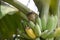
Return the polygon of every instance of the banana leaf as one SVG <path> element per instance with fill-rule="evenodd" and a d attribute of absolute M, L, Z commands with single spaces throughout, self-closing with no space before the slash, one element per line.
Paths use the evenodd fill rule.
<path fill-rule="evenodd" d="M 19 21 L 20 21 L 21 17 L 20 19 L 20 14 L 17 12 L 18 10 L 7 5 L 3 3 L 1 4 L 0 5 L 0 10 L 1 8 L 0 13 L 0 39 L 2 40 L 6 39 L 11 40 L 13 40 L 13 34 L 17 34 L 17 30 L 18 26 L 21 27 L 17 24 L 20 24 L 16 22 Z"/>
<path fill-rule="evenodd" d="M 0 19 L 6 15 L 6 14 L 10 14 L 11 15 L 16 12 L 17 12 L 17 9 L 9 6 L 5 3 L 1 2 L 0 7 Z"/>

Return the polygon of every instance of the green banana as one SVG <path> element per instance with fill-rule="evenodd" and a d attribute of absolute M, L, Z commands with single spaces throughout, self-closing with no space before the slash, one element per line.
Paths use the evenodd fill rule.
<path fill-rule="evenodd" d="M 54 38 L 55 36 L 54 32 L 56 31 L 53 31 L 48 34 L 50 35 L 47 35 L 47 38 Z"/>
<path fill-rule="evenodd" d="M 45 39 L 47 38 L 51 38 L 55 37 L 54 32 L 55 31 L 51 31 L 45 30 L 46 31 L 42 32 L 41 37 Z"/>
<path fill-rule="evenodd" d="M 35 27 L 34 28 L 35 30 L 34 31 L 36 35 L 36 36 L 40 37 L 41 35 L 41 30 L 38 24 L 36 23 Z"/>
<path fill-rule="evenodd" d="M 54 27 L 56 27 L 52 30 L 56 29 L 58 22 L 58 16 L 56 14 L 54 17 L 54 24 L 55 22 Z"/>
<path fill-rule="evenodd" d="M 19 17 L 23 17 L 21 18 L 28 21 L 27 14 L 26 16 L 23 12 L 19 12 L 17 13 L 21 16 Z"/>
<path fill-rule="evenodd" d="M 46 30 L 52 31 L 53 30 L 56 28 L 58 20 L 57 17 L 58 19 L 57 15 L 53 16 L 54 15 L 50 15 L 48 18 L 47 27 L 46 25 Z"/>
<path fill-rule="evenodd" d="M 42 30 L 43 32 L 46 28 L 47 21 L 46 17 L 42 17 L 44 18 L 41 18 Z"/>
<path fill-rule="evenodd" d="M 34 31 L 35 29 L 34 30 L 35 25 L 34 22 L 30 21 L 29 22 L 30 29 L 31 27 Z"/>
<path fill-rule="evenodd" d="M 42 32 L 41 36 L 42 38 L 46 38 L 48 34 L 48 30 L 44 30 L 46 31 Z"/>
<path fill-rule="evenodd" d="M 36 24 L 37 22 L 39 26 L 42 31 L 41 19 L 38 17 L 36 19 Z"/>
<path fill-rule="evenodd" d="M 57 21 L 58 19 L 57 19 L 57 16 L 49 15 L 49 17 L 48 17 L 47 26 L 46 26 L 46 30 L 50 31 L 44 35 L 46 35 L 45 37 L 48 37 L 50 38 L 56 36 L 54 35 L 54 32 L 53 32 L 55 29 L 57 25 Z M 43 37 L 44 37 L 44 36 Z"/>
<path fill-rule="evenodd" d="M 54 24 L 54 18 L 52 14 L 51 16 L 49 15 L 47 24 L 46 29 L 47 30 L 51 31 L 52 28 Z"/>

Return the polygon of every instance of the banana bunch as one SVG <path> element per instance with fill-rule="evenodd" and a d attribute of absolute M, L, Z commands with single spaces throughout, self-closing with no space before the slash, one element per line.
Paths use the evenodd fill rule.
<path fill-rule="evenodd" d="M 36 14 L 36 13 L 27 8 L 28 8 L 20 3 L 20 5 L 18 4 L 18 2 L 12 0 L 9 0 L 9 1 L 8 0 L 2 0 L 4 1 L 11 4 L 11 5 L 15 6 L 18 10 L 15 14 L 12 15 L 9 15 L 10 13 L 4 17 L 0 19 L 0 34 L 1 36 L 4 37 L 4 38 L 1 39 L 4 39 L 4 38 L 11 37 L 15 33 L 17 35 L 19 34 L 21 39 L 22 38 L 21 40 L 25 40 L 26 39 L 26 40 L 54 40 L 56 38 L 57 39 L 57 37 L 60 37 L 60 31 L 59 32 L 60 28 L 57 28 L 57 22 L 58 22 L 58 8 L 59 6 L 58 6 L 58 2 L 59 0 L 34 0 L 35 3 L 38 8 L 39 11 L 39 15 Z M 11 34 L 11 36 L 8 35 Z M 22 10 L 21 8 L 23 8 Z M 24 13 L 26 13 L 25 15 Z M 21 9 L 21 12 L 20 9 Z M 4 35 L 7 34 L 7 35 Z M 28 13 L 30 13 L 28 14 Z M 5 27 L 3 28 L 3 27 Z M 10 30 L 10 29 L 12 29 Z M 1 35 L 1 34 L 3 34 Z M 12 2 L 11 1 L 12 1 Z M 16 4 L 17 4 L 17 5 Z M 23 7 L 22 6 L 23 6 Z M 21 8 L 20 7 L 21 7 Z M 26 8 L 25 8 L 26 7 Z M 27 9 L 26 9 L 27 8 Z M 57 29 L 56 28 L 57 28 Z M 55 29 L 56 29 L 56 30 Z M 3 36 L 2 36 L 3 35 Z"/>
<path fill-rule="evenodd" d="M 58 0 L 50 0 L 48 1 L 48 0 L 46 0 L 44 1 L 44 0 L 34 0 L 35 3 L 35 2 L 38 8 L 38 10 L 39 10 L 40 14 L 39 15 L 37 15 L 37 17 L 35 18 L 35 22 L 30 20 L 30 19 L 28 23 L 31 23 L 29 24 L 30 26 L 29 27 L 34 31 L 32 32 L 31 33 L 30 32 L 27 33 L 27 31 L 26 32 L 31 38 L 34 37 L 37 38 L 37 37 L 41 37 L 40 39 L 42 40 L 41 38 L 45 39 L 45 40 L 54 40 L 54 37 L 57 37 L 55 36 L 55 31 L 54 31 L 56 29 L 57 23 L 58 22 L 58 15 L 57 15 L 58 14 Z M 35 36 L 33 36 L 31 37 L 30 35 L 32 35 L 31 33 L 33 33 Z M 38 5 L 38 3 L 43 5 Z M 40 7 L 42 8 L 40 9 Z M 30 35 L 28 33 L 30 33 Z M 56 6 L 54 7 L 54 6 Z M 53 1 L 54 1 L 54 2 Z M 56 5 L 55 5 L 56 4 Z M 42 6 L 42 7 L 41 7 Z M 33 39 L 34 39 L 34 38 Z"/>
<path fill-rule="evenodd" d="M 35 26 L 35 23 L 31 21 L 22 20 L 20 27 L 19 29 L 18 27 L 19 31 L 18 31 L 21 36 L 22 36 L 24 37 L 22 38 L 27 38 L 29 40 L 30 39 L 31 40 L 35 40 L 36 38 L 41 36 L 41 29 L 39 25 L 38 24 L 37 22 Z M 23 32 L 23 30 L 24 30 L 24 31 Z M 23 35 L 23 34 L 24 34 L 25 35 Z"/>

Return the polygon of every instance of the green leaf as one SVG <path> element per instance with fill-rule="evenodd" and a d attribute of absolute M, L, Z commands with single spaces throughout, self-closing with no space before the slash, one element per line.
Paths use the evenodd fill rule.
<path fill-rule="evenodd" d="M 0 19 L 7 14 L 13 15 L 12 14 L 18 11 L 17 10 L 17 9 L 6 5 L 2 5 L 1 3 L 0 7 L 1 11 L 0 9 Z"/>

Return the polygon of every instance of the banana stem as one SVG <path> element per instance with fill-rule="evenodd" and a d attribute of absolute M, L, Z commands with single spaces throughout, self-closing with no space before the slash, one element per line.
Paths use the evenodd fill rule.
<path fill-rule="evenodd" d="M 38 8 L 38 9 L 41 14 L 38 15 L 42 16 L 49 14 L 48 13 L 50 4 L 50 0 L 34 0 L 35 3 Z"/>

